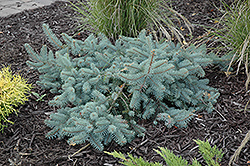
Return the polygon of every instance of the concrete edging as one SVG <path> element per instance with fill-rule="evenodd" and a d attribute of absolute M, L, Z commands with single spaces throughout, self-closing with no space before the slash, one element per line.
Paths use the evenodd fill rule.
<path fill-rule="evenodd" d="M 59 0 L 57 0 L 0 0 L 0 17 L 4 17 L 21 12 L 25 10 L 35 9 L 36 8 L 45 6 L 49 5 L 54 2 Z M 61 1 L 68 1 L 66 0 L 60 0 Z"/>

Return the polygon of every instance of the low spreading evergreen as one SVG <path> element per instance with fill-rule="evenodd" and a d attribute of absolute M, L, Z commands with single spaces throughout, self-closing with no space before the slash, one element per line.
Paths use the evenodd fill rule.
<path fill-rule="evenodd" d="M 211 54 L 206 54 L 206 48 L 204 45 L 200 47 L 191 46 L 185 49 L 171 42 L 164 42 L 160 43 L 153 39 L 151 35 L 146 35 L 145 29 L 135 38 L 121 36 L 114 45 L 104 35 L 100 34 L 96 37 L 92 34 L 84 41 L 74 39 L 66 34 L 62 34 L 64 44 L 56 37 L 48 26 L 44 23 L 43 30 L 51 42 L 58 50 L 55 54 L 44 45 L 41 49 L 40 53 L 36 53 L 29 44 L 25 44 L 25 47 L 30 56 L 31 60 L 26 63 L 40 72 L 40 81 L 37 82 L 40 86 L 57 94 L 49 104 L 59 107 L 56 113 L 52 113 L 49 119 L 44 122 L 53 129 L 47 135 L 48 138 L 69 136 L 68 143 L 72 145 L 83 143 L 86 141 L 90 142 L 92 146 L 99 150 L 103 150 L 104 146 L 114 140 L 119 144 L 123 145 L 130 141 L 136 136 L 141 136 L 146 132 L 144 128 L 138 125 L 139 119 L 148 119 L 153 120 L 155 124 L 159 121 L 164 121 L 166 126 L 170 127 L 174 125 L 178 127 L 186 127 L 191 118 L 195 116 L 198 111 L 206 110 L 210 112 L 214 109 L 213 105 L 216 101 L 219 95 L 218 91 L 212 87 L 208 86 L 209 80 L 201 78 L 205 76 L 203 68 L 211 64 L 215 60 L 222 60 Z"/>
<path fill-rule="evenodd" d="M 199 152 L 202 156 L 208 166 L 220 166 L 219 162 L 220 162 L 223 156 L 222 150 L 219 150 L 216 146 L 215 144 L 213 148 L 212 148 L 208 141 L 194 140 L 198 145 L 199 147 Z M 167 165 L 168 166 L 201 166 L 201 165 L 195 157 L 192 161 L 192 164 L 188 164 L 188 161 L 184 159 L 180 156 L 177 156 L 172 152 L 166 148 L 160 147 L 159 148 L 160 150 L 153 150 L 156 152 L 164 159 Z M 113 156 L 113 157 L 122 159 L 124 161 L 120 162 L 120 163 L 127 166 L 162 166 L 162 164 L 158 162 L 150 162 L 146 161 L 141 157 L 137 158 L 128 153 L 127 157 L 123 154 L 120 152 L 113 151 L 115 152 L 109 153 L 111 152 L 104 152 L 106 153 Z"/>

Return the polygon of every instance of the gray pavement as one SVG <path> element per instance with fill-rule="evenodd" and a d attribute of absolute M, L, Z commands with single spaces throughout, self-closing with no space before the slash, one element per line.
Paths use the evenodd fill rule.
<path fill-rule="evenodd" d="M 58 0 L 4 0 L 0 0 L 0 17 L 5 17 L 10 15 L 15 14 L 22 11 L 36 8 L 49 5 L 54 2 Z M 60 1 L 68 1 L 66 0 L 59 0 Z"/>

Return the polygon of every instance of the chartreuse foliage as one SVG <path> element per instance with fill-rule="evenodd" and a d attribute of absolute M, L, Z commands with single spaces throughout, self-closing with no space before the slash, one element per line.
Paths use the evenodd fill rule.
<path fill-rule="evenodd" d="M 21 104 L 25 104 L 23 103 L 28 100 L 26 94 L 28 94 L 31 89 L 31 84 L 27 84 L 27 81 L 17 74 L 13 75 L 9 67 L 3 67 L 0 72 L 0 131 L 3 131 L 6 126 L 7 128 L 7 123 L 9 123 L 13 124 L 13 122 L 7 119 L 10 114 L 14 112 L 17 114 L 18 111 L 14 108 Z"/>
<path fill-rule="evenodd" d="M 207 140 L 206 142 L 199 140 L 194 140 L 199 146 L 199 150 L 208 166 L 220 166 L 219 162 L 220 162 L 223 155 L 222 151 L 217 149 L 216 145 L 212 148 Z M 154 163 L 145 161 L 142 157 L 137 158 L 128 153 L 128 158 L 123 154 L 120 152 L 113 151 L 115 152 L 109 153 L 111 152 L 104 152 L 106 153 L 113 156 L 113 157 L 123 159 L 121 160 L 125 160 L 119 163 L 126 165 L 127 166 L 162 166 L 162 164 L 157 162 Z M 158 148 L 161 150 L 157 150 L 153 149 L 166 161 L 167 166 L 185 166 L 189 165 L 187 160 L 183 159 L 181 156 L 177 156 L 172 152 L 166 148 L 160 147 Z M 195 159 L 193 159 L 192 164 L 189 166 L 201 166 L 201 164 Z"/>
<path fill-rule="evenodd" d="M 50 119 L 44 122 L 53 129 L 47 135 L 48 138 L 70 136 L 68 142 L 73 145 L 87 141 L 91 143 L 96 149 L 103 150 L 103 146 L 113 140 L 122 145 L 132 140 L 134 136 L 142 136 L 145 129 L 137 124 L 138 120 L 142 118 L 144 119 L 155 118 L 154 122 L 160 121 L 164 121 L 167 127 L 175 125 L 179 127 L 186 127 L 188 122 L 197 112 L 206 109 L 209 113 L 214 109 L 213 105 L 216 101 L 219 95 L 216 89 L 208 86 L 209 79 L 201 79 L 205 74 L 203 68 L 213 62 L 214 55 L 207 55 L 205 45 L 195 49 L 193 45 L 184 50 L 178 45 L 168 42 L 159 43 L 154 40 L 143 31 L 139 34 L 138 38 L 120 37 L 114 45 L 103 35 L 99 35 L 97 38 L 91 35 L 84 41 L 74 39 L 66 34 L 61 34 L 64 40 L 64 44 L 54 35 L 47 25 L 43 24 L 43 28 L 50 41 L 59 49 L 54 55 L 52 51 L 48 51 L 46 46 L 43 46 L 40 53 L 36 53 L 29 44 L 24 44 L 31 59 L 27 64 L 37 69 L 41 73 L 40 80 L 36 83 L 58 95 L 49 104 L 60 107 L 59 111 L 50 115 Z M 76 58 L 71 58 L 70 54 L 74 55 Z"/>

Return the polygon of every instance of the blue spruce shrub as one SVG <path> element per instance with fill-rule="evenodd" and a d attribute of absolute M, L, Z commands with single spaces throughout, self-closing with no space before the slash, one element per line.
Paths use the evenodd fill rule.
<path fill-rule="evenodd" d="M 66 34 L 62 34 L 65 45 L 54 35 L 48 26 L 44 23 L 43 28 L 45 33 L 53 44 L 58 50 L 55 54 L 44 45 L 39 53 L 36 53 L 28 43 L 24 45 L 31 59 L 27 64 L 41 72 L 40 81 L 37 82 L 40 86 L 57 94 L 52 101 L 49 102 L 50 105 L 59 107 L 57 113 L 50 114 L 50 119 L 44 122 L 53 129 L 46 135 L 48 138 L 70 136 L 68 143 L 72 145 L 83 143 L 86 141 L 90 142 L 92 146 L 99 150 L 103 150 L 104 146 L 114 140 L 119 144 L 123 145 L 130 141 L 136 136 L 143 136 L 145 129 L 137 124 L 138 120 L 145 119 L 154 118 L 154 124 L 158 121 L 164 121 L 167 128 L 175 125 L 179 127 L 186 127 L 191 118 L 199 111 L 206 110 L 210 112 L 214 109 L 213 105 L 216 101 L 219 95 L 217 90 L 208 86 L 209 80 L 201 78 L 205 75 L 203 68 L 216 61 L 220 60 L 214 54 L 207 55 L 205 45 L 198 48 L 191 46 L 186 49 L 181 48 L 179 44 L 175 45 L 171 42 L 167 42 L 159 43 L 152 39 L 152 36 L 147 36 L 144 29 L 137 38 L 133 38 L 121 36 L 114 45 L 103 35 L 99 33 L 98 37 L 91 35 L 84 41 L 74 39 Z M 70 55 L 77 57 L 72 59 Z"/>

